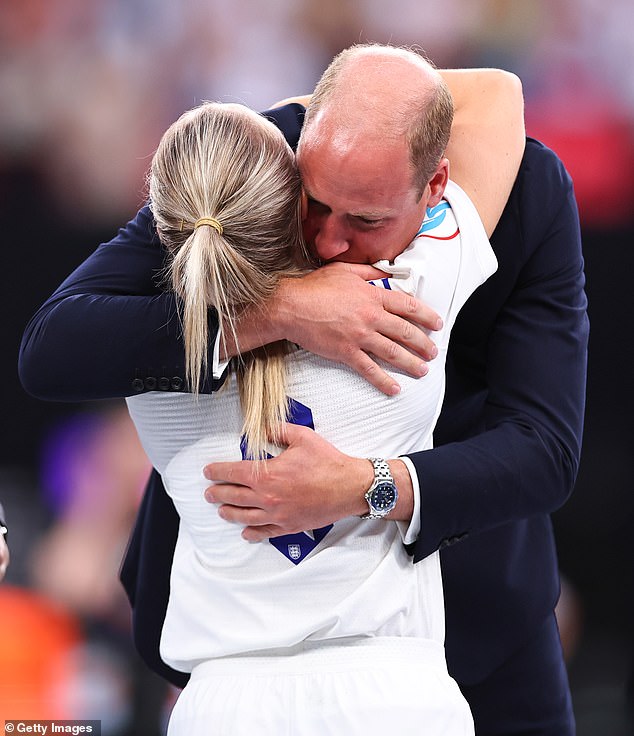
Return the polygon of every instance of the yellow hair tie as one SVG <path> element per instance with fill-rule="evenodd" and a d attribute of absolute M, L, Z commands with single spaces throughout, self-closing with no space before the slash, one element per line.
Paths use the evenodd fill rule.
<path fill-rule="evenodd" d="M 203 225 L 207 225 L 213 228 L 221 235 L 223 234 L 223 227 L 221 223 L 216 219 L 212 217 L 202 217 L 195 222 L 194 226 L 194 230 Z"/>

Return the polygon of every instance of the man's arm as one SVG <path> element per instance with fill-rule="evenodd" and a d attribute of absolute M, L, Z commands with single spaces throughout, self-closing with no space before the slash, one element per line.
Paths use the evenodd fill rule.
<path fill-rule="evenodd" d="M 300 278 L 284 279 L 265 307 L 245 310 L 236 329 L 239 343 L 227 337 L 227 354 L 231 356 L 262 345 L 285 339 L 325 358 L 348 365 L 370 383 L 387 395 L 394 395 L 399 389 L 396 379 L 378 365 L 377 358 L 415 377 L 426 375 L 427 367 L 423 360 L 432 360 L 437 352 L 432 340 L 419 327 L 438 330 L 443 324 L 433 310 L 413 297 L 401 292 L 373 288 L 367 281 L 386 275 L 373 267 L 359 264 L 331 263 Z"/>
<path fill-rule="evenodd" d="M 480 408 L 471 411 L 478 424 L 464 430 L 472 437 L 453 443 L 464 407 L 450 407 L 442 417 L 435 434 L 437 449 L 412 456 L 422 492 L 422 525 L 414 556 L 420 560 L 433 550 L 463 536 L 535 514 L 550 513 L 562 505 L 572 491 L 579 463 L 584 418 L 588 335 L 589 330 L 579 221 L 572 183 L 560 160 L 550 151 L 533 141 L 528 143 L 525 162 L 507 211 L 492 242 L 508 255 L 500 258 L 500 270 L 473 300 L 470 313 L 476 316 L 484 289 L 501 289 L 512 280 L 503 272 L 513 268 L 512 252 L 519 249 L 516 263 L 522 265 L 496 319 L 488 341 L 483 390 L 468 395 Z"/>
<path fill-rule="evenodd" d="M 78 401 L 121 397 L 152 390 L 178 391 L 185 390 L 184 353 L 176 296 L 159 288 L 165 257 L 154 232 L 154 223 L 147 206 L 110 242 L 102 245 L 70 275 L 27 324 L 20 349 L 19 372 L 24 389 L 38 398 L 60 401 Z M 365 282 L 379 273 L 370 267 L 336 264 L 298 279 L 284 280 L 266 308 L 246 312 L 238 332 L 242 351 L 283 338 L 289 339 L 322 356 L 348 364 L 379 389 L 390 395 L 399 389 L 396 381 L 377 365 L 370 353 L 417 377 L 426 374 L 424 359 L 433 359 L 433 343 L 425 333 L 413 326 L 415 322 L 434 330 L 438 315 L 408 295 L 376 289 Z M 213 344 L 218 328 L 215 310 L 209 310 L 210 347 L 207 364 L 213 363 Z M 215 391 L 223 381 L 209 375 L 202 391 Z"/>
<path fill-rule="evenodd" d="M 109 242 L 101 245 L 52 295 L 29 322 L 22 341 L 19 363 L 20 378 L 26 391 L 42 399 L 66 401 L 120 397 L 148 390 L 179 391 L 185 387 L 184 354 L 176 297 L 162 289 L 159 278 L 164 268 L 164 257 L 149 208 L 145 207 Z M 380 357 L 397 368 L 418 377 L 426 372 L 425 360 L 433 357 L 433 342 L 411 323 L 434 330 L 437 318 L 434 312 L 407 295 L 375 289 L 365 282 L 377 273 L 368 267 L 340 267 L 311 274 L 303 279 L 284 280 L 268 307 L 245 315 L 238 332 L 242 351 L 283 338 L 300 343 L 307 349 L 350 366 L 376 387 L 388 394 L 398 391 L 398 383 L 380 368 L 370 354 Z M 278 124 L 291 144 L 296 143 L 303 118 L 303 108 L 292 105 L 264 114 Z M 209 311 L 210 352 L 208 364 L 213 365 L 213 343 L 218 327 L 214 310 Z M 221 382 L 209 377 L 202 390 L 214 391 Z"/>
<path fill-rule="evenodd" d="M 169 391 L 182 388 L 183 358 L 175 295 L 162 291 L 159 285 L 164 264 L 164 254 L 155 232 L 154 222 L 148 207 L 144 207 L 110 242 L 100 245 L 92 255 L 70 275 L 37 312 L 26 327 L 20 351 L 19 370 L 23 386 L 31 394 L 47 400 L 71 401 L 120 397 L 159 387 L 159 379 L 167 378 Z"/>
<path fill-rule="evenodd" d="M 508 291 L 498 295 L 501 307 L 489 338 L 484 385 L 468 394 L 471 438 L 411 455 L 421 490 L 421 529 L 415 548 L 415 560 L 466 535 L 534 514 L 551 512 L 565 501 L 575 480 L 579 460 L 584 408 L 588 327 L 578 216 L 570 179 L 553 153 L 533 143 L 526 156 L 517 187 L 496 237 L 505 238 L 507 251 L 520 250 L 500 265 L 496 289 Z M 208 499 L 222 506 L 220 513 L 227 520 L 249 525 L 243 533 L 250 541 L 320 526 L 348 515 L 364 513 L 361 489 L 369 487 L 372 472 L 366 460 L 346 456 L 297 427 L 289 436 L 292 445 L 256 474 L 251 463 L 210 464 L 205 471 L 206 477 L 220 483 L 209 488 Z M 401 460 L 393 459 L 390 463 L 399 487 L 399 505 L 389 518 L 408 520 L 411 516 L 412 483 Z M 465 407 L 457 407 L 456 414 L 447 416 L 446 443 L 455 433 Z"/>
<path fill-rule="evenodd" d="M 488 236 L 492 234 L 499 220 L 514 184 L 525 147 L 524 108 L 521 80 L 512 73 L 496 69 L 439 70 L 453 95 L 455 110 L 454 119 L 446 155 L 450 162 L 450 177 L 468 194 L 479 213 Z"/>
<path fill-rule="evenodd" d="M 157 282 L 164 260 L 150 211 L 145 207 L 113 240 L 100 246 L 44 304 L 27 326 L 20 351 L 19 373 L 26 391 L 48 400 L 76 400 L 118 397 L 156 388 L 179 391 L 184 386 L 184 354 L 175 296 L 162 291 Z M 431 310 L 403 294 L 369 288 L 362 281 L 375 276 L 349 266 L 297 280 L 285 280 L 264 315 L 260 310 L 246 314 L 238 330 L 239 346 L 228 345 L 229 356 L 285 337 L 320 355 L 347 364 L 384 393 L 395 393 L 399 386 L 375 361 L 373 355 L 416 377 L 426 373 L 425 361 L 434 357 L 434 344 L 423 331 L 413 328 L 412 322 L 433 331 L 437 317 Z M 456 101 L 456 116 L 448 151 L 451 158 L 454 178 L 474 200 L 488 231 L 492 230 L 518 165 L 522 146 L 517 135 L 523 130 L 521 88 L 516 76 L 497 70 L 442 71 Z M 306 95 L 265 114 L 283 129 L 292 146 L 297 142 L 304 110 L 294 102 L 307 102 Z M 218 333 L 214 314 L 210 313 L 210 339 Z M 209 378 L 203 390 L 215 390 L 219 382 Z M 483 160 L 473 161 L 476 149 Z"/>

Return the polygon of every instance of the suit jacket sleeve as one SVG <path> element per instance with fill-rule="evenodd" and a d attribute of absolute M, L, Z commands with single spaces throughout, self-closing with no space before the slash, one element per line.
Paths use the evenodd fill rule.
<path fill-rule="evenodd" d="M 421 530 L 414 552 L 416 560 L 470 534 L 535 514 L 551 512 L 561 505 L 571 492 L 578 469 L 585 397 L 588 327 L 579 223 L 572 183 L 558 157 L 535 141 L 529 141 L 522 167 L 504 215 L 492 239 L 500 261 L 500 271 L 472 297 L 464 310 L 475 320 L 489 308 L 495 311 L 481 361 L 481 383 L 443 410 L 436 437 L 441 443 L 435 449 L 412 455 L 421 488 Z M 487 293 L 500 301 L 492 307 L 487 302 Z M 469 427 L 460 429 L 467 415 L 473 417 Z"/>
<path fill-rule="evenodd" d="M 148 390 L 182 390 L 184 383 L 184 355 L 176 296 L 163 288 L 164 255 L 150 210 L 146 205 L 111 241 L 100 245 L 63 283 L 37 312 L 26 327 L 20 350 L 19 371 L 23 386 L 32 395 L 46 400 L 73 401 L 121 397 Z M 294 104 L 262 113 L 281 128 L 291 146 L 296 147 L 305 108 Z M 209 311 L 210 343 L 217 335 L 217 319 L 214 310 Z M 203 390 L 214 391 L 220 382 L 209 379 Z"/>

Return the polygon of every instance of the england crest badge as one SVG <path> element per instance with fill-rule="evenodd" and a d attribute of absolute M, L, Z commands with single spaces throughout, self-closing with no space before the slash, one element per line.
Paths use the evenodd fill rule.
<path fill-rule="evenodd" d="M 301 546 L 298 544 L 288 544 L 288 557 L 292 560 L 298 560 L 301 556 Z"/>

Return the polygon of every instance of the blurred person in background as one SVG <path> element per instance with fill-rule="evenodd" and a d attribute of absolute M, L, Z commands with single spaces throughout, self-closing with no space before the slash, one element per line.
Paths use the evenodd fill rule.
<path fill-rule="evenodd" d="M 113 736 L 157 736 L 161 731 L 161 710 L 166 702 L 167 688 L 162 681 L 147 670 L 131 646 L 129 604 L 115 580 L 150 466 L 123 402 L 115 402 L 90 407 L 56 423 L 49 431 L 42 446 L 40 466 L 40 481 L 43 499 L 52 519 L 45 531 L 30 542 L 26 582 L 36 601 L 47 602 L 48 606 L 63 613 L 74 622 L 79 635 L 77 640 L 65 655 L 65 666 L 50 686 L 51 697 L 68 719 L 100 719 L 103 733 Z M 19 714 L 20 691 L 14 686 L 11 712 Z M 43 708 L 39 715 L 50 718 L 61 711 Z M 22 649 L 26 658 L 29 647 L 23 642 Z M 21 629 L 28 641 L 28 632 L 25 624 Z"/>
<path fill-rule="evenodd" d="M 421 481 L 422 509 L 414 559 L 420 560 L 441 546 L 447 602 L 447 646 L 449 665 L 471 704 L 481 734 L 573 733 L 568 687 L 553 612 L 558 590 L 555 553 L 548 513 L 564 501 L 572 486 L 578 461 L 583 408 L 587 328 L 577 214 L 569 178 L 558 159 L 540 144 L 529 140 L 517 184 L 492 240 L 501 268 L 471 299 L 455 326 L 460 337 L 449 352 L 447 397 L 436 435 L 437 449 L 411 457 Z M 163 299 L 152 280 L 152 270 L 161 267 L 162 257 L 145 215 L 98 252 L 90 265 L 97 268 L 110 252 L 121 258 L 118 288 L 105 287 L 88 268 L 80 269 L 43 309 L 25 335 L 21 377 L 33 391 L 49 398 L 87 398 L 118 387 L 123 392 L 182 387 L 182 348 L 167 317 L 175 311 L 173 302 Z M 153 476 L 123 574 L 135 608 L 137 642 L 153 666 L 179 683 L 185 681 L 165 668 L 157 648 L 170 583 L 159 571 L 170 567 L 176 528 L 173 509 Z M 215 486 L 216 501 L 226 499 L 223 514 L 244 523 L 257 522 L 245 532 L 254 538 L 315 526 L 315 514 L 335 520 L 340 512 L 325 497 L 326 490 L 347 488 L 345 477 L 324 479 L 312 456 L 297 464 L 285 458 L 307 450 L 297 446 L 270 462 L 285 475 L 294 464 L 294 488 L 319 507 L 302 509 L 301 520 L 292 515 L 300 507 L 288 484 L 281 481 L 289 530 L 257 500 L 261 488 L 242 468 L 235 469 L 256 505 L 240 509 L 240 488 Z M 36 327 L 45 321 L 50 349 L 47 377 L 28 369 L 38 349 L 47 350 Z M 290 140 L 296 142 L 304 111 L 292 105 L 279 112 Z M 334 208 L 314 196 L 308 222 L 327 221 Z M 85 338 L 77 338 L 87 323 L 85 305 L 92 307 L 90 332 L 92 366 L 86 365 Z M 121 350 L 114 351 L 124 328 L 137 352 L 120 362 Z M 145 279 L 133 286 L 127 266 L 145 260 L 148 270 Z M 61 351 L 53 333 L 61 328 L 72 333 L 67 352 Z M 322 289 L 319 299 L 331 313 L 341 297 L 325 297 Z M 143 320 L 129 319 L 145 294 Z M 143 334 L 153 310 L 158 330 Z M 87 385 L 106 364 L 110 374 Z M 305 298 L 294 315 L 305 316 Z M 72 369 L 73 386 L 63 379 Z M 307 470 L 315 482 L 300 477 Z M 69 362 L 60 371 L 60 357 Z M 538 345 L 549 355 L 542 360 Z M 309 171 L 310 188 L 317 189 Z M 389 97 L 389 84 L 380 93 Z"/>
<path fill-rule="evenodd" d="M 105 628 L 124 637 L 129 629 L 128 607 L 119 587 L 113 583 L 112 574 L 116 574 L 151 467 L 122 401 L 110 405 L 95 407 L 58 423 L 50 430 L 42 448 L 41 479 L 44 500 L 53 515 L 53 522 L 35 544 L 29 560 L 30 578 L 37 589 L 74 612 L 92 629 Z"/>
<path fill-rule="evenodd" d="M 0 581 L 4 578 L 10 559 L 10 553 L 6 538 L 7 537 L 8 529 L 5 522 L 5 516 L 2 504 L 0 504 Z"/>

